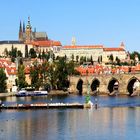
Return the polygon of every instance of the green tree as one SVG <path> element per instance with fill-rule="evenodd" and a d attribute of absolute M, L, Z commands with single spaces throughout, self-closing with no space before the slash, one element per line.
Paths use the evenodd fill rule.
<path fill-rule="evenodd" d="M 42 55 L 42 59 L 45 59 L 46 57 L 46 55 L 44 49 L 43 50 Z"/>
<path fill-rule="evenodd" d="M 135 60 L 135 56 L 137 55 L 140 61 L 140 55 L 137 51 L 133 51 L 135 52 L 130 53 L 130 59 Z"/>
<path fill-rule="evenodd" d="M 91 56 L 90 61 L 93 66 L 93 59 L 91 54 Z"/>
<path fill-rule="evenodd" d="M 28 56 L 28 45 L 26 43 L 25 48 L 25 58 L 28 58 L 29 54 Z"/>
<path fill-rule="evenodd" d="M 73 61 L 71 61 L 66 64 L 67 66 L 66 65 L 67 69 L 67 72 L 69 76 L 72 75 L 79 75 L 80 73 L 75 69 L 75 65 Z"/>
<path fill-rule="evenodd" d="M 13 48 L 12 53 L 12 57 L 16 58 L 17 56 L 17 48 Z"/>
<path fill-rule="evenodd" d="M 71 59 L 73 62 L 74 60 L 74 54 L 72 54 Z"/>
<path fill-rule="evenodd" d="M 102 56 L 101 54 L 100 58 L 101 64 L 102 62 Z"/>
<path fill-rule="evenodd" d="M 114 58 L 112 53 L 109 57 L 109 59 L 113 64 Z"/>
<path fill-rule="evenodd" d="M 67 56 L 65 54 L 64 59 L 66 62 L 67 60 Z M 58 59 L 59 59 L 59 58 L 58 57 Z"/>
<path fill-rule="evenodd" d="M 57 74 L 56 79 L 57 77 L 57 85 L 58 89 L 62 89 L 66 88 L 66 82 L 68 78 L 68 74 L 66 61 L 65 61 L 64 57 L 58 59 L 60 60 L 57 62 L 56 70 Z"/>
<path fill-rule="evenodd" d="M 39 52 L 38 58 L 41 59 L 42 57 L 40 53 Z"/>
<path fill-rule="evenodd" d="M 17 52 L 17 57 L 22 57 L 22 53 L 19 49 Z"/>
<path fill-rule="evenodd" d="M 90 58 L 88 56 L 86 61 L 89 62 L 90 62 Z"/>
<path fill-rule="evenodd" d="M 55 54 L 53 52 L 52 56 L 53 54 L 52 58 L 53 56 L 53 61 L 55 61 Z"/>
<path fill-rule="evenodd" d="M 52 90 L 53 89 L 56 89 L 57 81 L 57 77 L 58 71 L 56 69 L 56 64 L 52 63 L 53 64 L 49 64 L 49 66 L 47 70 L 47 81 L 50 85 Z"/>
<path fill-rule="evenodd" d="M 36 52 L 34 49 L 35 48 L 31 48 L 29 52 L 30 57 L 32 58 L 36 58 L 37 57 Z"/>
<path fill-rule="evenodd" d="M 69 61 L 71 62 L 67 63 L 67 67 L 66 65 L 67 69 L 68 75 L 70 75 L 74 74 L 75 71 L 74 66 L 74 62 L 73 61 Z"/>
<path fill-rule="evenodd" d="M 33 65 L 30 69 L 31 84 L 32 87 L 35 87 L 36 90 L 37 88 L 37 90 L 41 87 L 43 82 L 43 78 L 41 74 L 41 65 L 38 64 L 36 60 L 33 64 Z"/>
<path fill-rule="evenodd" d="M 9 53 L 7 49 L 8 48 L 5 48 L 4 53 L 7 58 L 9 54 Z"/>
<path fill-rule="evenodd" d="M 120 65 L 120 60 L 117 56 L 116 58 L 116 61 L 117 65 Z"/>
<path fill-rule="evenodd" d="M 79 60 L 79 56 L 77 54 L 76 59 L 77 64 Z"/>
<path fill-rule="evenodd" d="M 0 70 L 0 92 L 3 93 L 1 92 L 6 92 L 7 86 L 6 82 L 7 78 L 5 73 L 3 69 L 1 67 Z"/>
<path fill-rule="evenodd" d="M 80 58 L 80 64 L 83 64 L 84 60 L 84 57 L 82 55 Z"/>
<path fill-rule="evenodd" d="M 11 57 L 11 61 L 14 62 L 15 62 L 15 58 L 17 57 L 17 48 L 14 48 L 13 44 L 10 52 L 9 50 L 9 56 Z"/>
<path fill-rule="evenodd" d="M 19 89 L 23 88 L 27 86 L 27 82 L 25 80 L 25 71 L 24 73 L 25 68 L 24 65 L 19 65 L 18 70 L 17 77 L 18 77 L 17 81 L 18 87 Z"/>
<path fill-rule="evenodd" d="M 86 55 L 83 59 L 84 62 L 86 62 L 87 58 L 86 59 Z"/>

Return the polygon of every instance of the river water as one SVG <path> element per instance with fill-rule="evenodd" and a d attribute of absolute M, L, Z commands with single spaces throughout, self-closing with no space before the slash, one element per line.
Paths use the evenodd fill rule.
<path fill-rule="evenodd" d="M 132 98 L 128 97 L 105 97 L 96 97 L 99 106 L 97 110 L 93 108 L 93 109 L 48 109 L 40 110 L 42 109 L 34 110 L 0 110 L 0 140 L 119 140 L 117 139 L 124 140 L 140 140 L 140 97 L 136 97 Z M 28 103 L 33 103 L 54 102 L 64 102 L 62 103 L 70 102 L 68 103 L 77 102 L 84 103 L 86 97 L 82 96 L 76 96 L 69 95 L 71 96 L 57 96 L 35 97 L 22 97 L 18 98 L 14 97 L 1 98 L 5 104 Z M 95 102 L 95 98 L 93 95 L 91 99 L 94 104 Z"/>

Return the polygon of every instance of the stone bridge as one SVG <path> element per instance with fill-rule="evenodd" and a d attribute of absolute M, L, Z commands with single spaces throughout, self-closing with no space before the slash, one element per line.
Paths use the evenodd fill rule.
<path fill-rule="evenodd" d="M 90 92 L 91 94 L 96 91 L 99 90 L 100 93 L 103 94 L 108 94 L 112 92 L 114 87 L 114 85 L 117 81 L 118 83 L 118 89 L 120 94 L 122 94 L 131 95 L 133 92 L 133 86 L 136 80 L 139 80 L 140 82 L 140 73 L 136 73 L 134 74 L 128 73 L 130 74 L 118 74 L 110 75 L 112 74 L 104 75 L 97 75 L 79 76 L 73 76 L 69 77 L 70 83 L 70 87 L 69 85 L 70 92 L 74 93 L 78 93 L 78 92 L 82 94 L 83 93 L 87 93 L 88 85 L 87 83 L 91 84 L 90 85 Z"/>

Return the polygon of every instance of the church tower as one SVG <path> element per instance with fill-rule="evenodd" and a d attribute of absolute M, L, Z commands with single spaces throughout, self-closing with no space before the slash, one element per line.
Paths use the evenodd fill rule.
<path fill-rule="evenodd" d="M 32 40 L 32 28 L 30 22 L 30 17 L 28 17 L 28 25 L 27 23 L 25 34 L 26 32 L 26 43 L 30 43 Z"/>
<path fill-rule="evenodd" d="M 21 21 L 20 20 L 19 32 L 19 41 L 23 41 L 23 34 Z"/>
<path fill-rule="evenodd" d="M 121 42 L 120 47 L 121 48 L 125 50 L 125 46 L 123 42 Z"/>
<path fill-rule="evenodd" d="M 71 45 L 74 46 L 76 45 L 76 38 L 74 37 L 72 37 L 72 41 Z"/>

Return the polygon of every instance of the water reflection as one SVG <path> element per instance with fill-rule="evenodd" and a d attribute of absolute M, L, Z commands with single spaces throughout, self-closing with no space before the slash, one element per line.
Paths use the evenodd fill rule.
<path fill-rule="evenodd" d="M 139 138 L 140 118 L 140 107 L 134 108 L 130 108 L 114 107 L 112 108 L 100 108 L 97 110 L 92 109 L 90 110 L 86 109 L 82 109 L 76 110 L 77 109 L 61 110 L 39 110 L 15 111 L 4 111 L 0 112 L 0 124 L 1 128 L 0 133 L 0 139 L 26 140 L 30 140 L 32 139 L 36 140 L 40 139 L 45 140 L 54 140 L 58 139 L 65 140 L 74 140 L 81 139 L 79 140 L 92 139 L 103 139 L 101 140 L 110 139 L 116 140 L 121 139 L 126 140 L 130 140 L 132 136 L 136 140 Z"/>
<path fill-rule="evenodd" d="M 130 140 L 133 136 L 133 139 L 138 140 L 140 139 L 139 133 L 140 123 L 140 116 L 139 97 L 135 98 L 120 98 L 98 97 L 98 101 L 99 107 L 96 111 L 93 107 L 93 109 L 68 109 L 36 110 L 23 110 L 25 111 L 19 110 L 20 111 L 14 110 L 5 110 L 0 111 L 0 140 L 33 140 L 54 140 L 58 139 L 63 140 L 83 140 L 87 139 L 102 140 L 109 140 L 107 139 L 116 140 L 121 139 L 126 140 Z M 3 98 L 3 100 L 6 104 L 21 103 L 57 102 L 79 102 L 83 103 L 86 97 L 80 96 L 67 96 L 63 97 L 51 96 L 46 96 L 44 97 L 29 97 L 19 98 L 13 97 Z M 95 98 L 92 96 L 91 99 L 94 104 Z"/>

